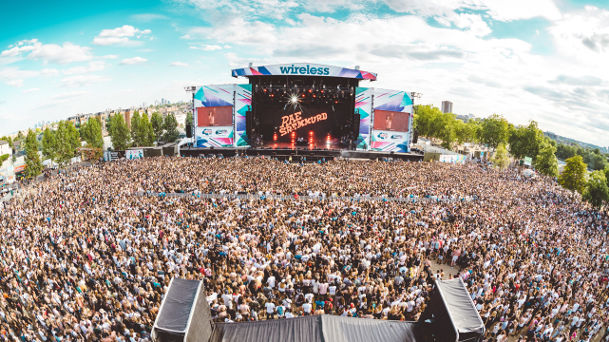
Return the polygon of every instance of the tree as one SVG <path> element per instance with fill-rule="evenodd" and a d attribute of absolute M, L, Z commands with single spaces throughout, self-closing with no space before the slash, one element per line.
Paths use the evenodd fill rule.
<path fill-rule="evenodd" d="M 163 137 L 163 140 L 168 143 L 170 143 L 176 141 L 179 135 L 177 128 L 178 123 L 174 115 L 170 114 L 165 117 L 164 126 L 165 133 Z"/>
<path fill-rule="evenodd" d="M 476 137 L 478 126 L 477 128 L 477 123 L 473 120 L 469 120 L 466 122 L 459 120 L 455 120 L 455 129 L 456 141 L 461 144 L 468 142 L 472 143 L 476 141 Z"/>
<path fill-rule="evenodd" d="M 555 155 L 556 149 L 551 143 L 545 142 L 540 149 L 534 161 L 534 166 L 536 170 L 545 175 L 552 177 L 558 177 L 558 164 L 557 159 Z"/>
<path fill-rule="evenodd" d="M 59 122 L 57 130 L 55 133 L 56 137 L 56 161 L 60 166 L 64 166 L 68 164 L 72 158 L 76 155 L 77 149 L 81 146 L 79 133 L 71 121 L 64 120 Z"/>
<path fill-rule="evenodd" d="M 2 154 L 4 155 L 0 155 L 0 168 L 2 165 L 10 156 L 9 154 Z"/>
<path fill-rule="evenodd" d="M 189 112 L 186 117 L 185 124 L 186 136 L 189 138 L 193 137 L 192 136 L 192 129 L 194 124 L 192 112 Z"/>
<path fill-rule="evenodd" d="M 141 119 L 140 115 L 138 111 L 137 112 L 136 110 L 131 118 L 131 137 L 133 141 L 133 146 L 143 146 L 143 142 L 145 134 L 144 128 L 142 124 L 141 123 Z"/>
<path fill-rule="evenodd" d="M 557 151 L 556 154 L 557 158 L 562 159 L 560 160 L 565 160 L 572 157 L 577 154 L 577 150 L 575 146 L 559 143 L 557 147 Z"/>
<path fill-rule="evenodd" d="M 8 136 L 3 136 L 0 140 L 7 141 L 11 149 L 14 149 L 14 143 L 12 137 Z"/>
<path fill-rule="evenodd" d="M 503 145 L 503 143 L 498 146 L 492 159 L 493 164 L 497 167 L 502 170 L 507 168 L 510 162 L 507 150 L 504 143 Z"/>
<path fill-rule="evenodd" d="M 125 122 L 123 115 L 119 114 L 114 114 L 116 115 L 111 116 L 109 123 L 108 131 L 110 135 L 114 150 L 124 150 L 126 149 L 130 139 L 130 135 L 129 130 Z"/>
<path fill-rule="evenodd" d="M 494 114 L 489 117 L 482 120 L 482 125 L 480 133 L 480 141 L 485 144 L 494 149 L 496 149 L 500 144 L 504 144 L 508 142 L 509 132 L 509 124 L 506 119 L 499 115 Z"/>
<path fill-rule="evenodd" d="M 98 118 L 90 117 L 86 123 L 81 126 L 80 131 L 80 135 L 85 142 L 86 142 L 88 147 L 95 148 L 103 148 L 103 139 L 101 122 Z"/>
<path fill-rule="evenodd" d="M 599 208 L 605 203 L 609 201 L 609 188 L 607 185 L 607 180 L 603 171 L 597 171 L 592 172 L 586 185 L 583 195 L 583 199 L 591 203 L 594 207 Z"/>
<path fill-rule="evenodd" d="M 540 148 L 545 139 L 542 131 L 538 127 L 537 122 L 531 121 L 528 126 L 519 126 L 513 129 L 509 137 L 510 153 L 517 159 L 521 159 L 528 156 L 534 159 L 537 157 Z"/>
<path fill-rule="evenodd" d="M 36 135 L 34 131 L 28 129 L 28 133 L 25 140 L 25 160 L 26 164 L 25 173 L 26 178 L 31 179 L 42 173 L 43 167 L 38 150 L 38 143 Z"/>
<path fill-rule="evenodd" d="M 429 137 L 433 137 L 436 135 L 434 129 L 434 124 L 442 113 L 439 109 L 428 105 L 423 106 L 421 105 L 416 106 L 414 121 L 414 126 L 418 131 L 421 136 Z"/>
<path fill-rule="evenodd" d="M 582 193 L 585 187 L 585 176 L 587 167 L 583 160 L 581 156 L 577 155 L 566 160 L 566 164 L 564 170 L 559 176 L 558 181 L 564 188 Z"/>
<path fill-rule="evenodd" d="M 154 144 L 155 138 L 154 130 L 150 121 L 149 120 L 148 116 L 145 112 L 141 117 L 140 122 L 140 130 L 142 130 L 142 142 L 143 146 L 151 146 Z"/>
<path fill-rule="evenodd" d="M 42 139 L 42 149 L 43 157 L 47 159 L 55 160 L 57 151 L 57 143 L 55 131 L 54 131 L 49 128 L 45 128 Z"/>
<path fill-rule="evenodd" d="M 457 121 L 455 115 L 450 113 L 442 113 L 434 126 L 435 133 L 435 137 L 442 140 L 442 147 L 450 150 L 452 146 L 456 139 L 455 127 Z"/>
<path fill-rule="evenodd" d="M 603 170 L 608 164 L 606 157 L 602 154 L 598 148 L 594 149 L 586 149 L 582 156 L 584 161 L 590 169 L 595 170 Z"/>
<path fill-rule="evenodd" d="M 151 117 L 151 124 L 154 132 L 155 138 L 157 142 L 161 140 L 163 135 L 164 124 L 162 115 L 158 112 L 154 112 Z"/>

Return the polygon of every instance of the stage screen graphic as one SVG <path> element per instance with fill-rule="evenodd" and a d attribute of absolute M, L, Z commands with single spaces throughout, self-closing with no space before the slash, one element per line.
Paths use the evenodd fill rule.
<path fill-rule="evenodd" d="M 409 141 L 411 130 L 412 101 L 410 97 L 409 92 L 397 90 L 382 89 L 374 88 L 374 95 L 373 128 L 371 132 L 370 147 L 372 151 L 395 152 L 410 152 Z"/>
<path fill-rule="evenodd" d="M 197 107 L 197 123 L 198 127 L 217 126 L 228 126 L 232 125 L 233 110 L 233 106 L 219 106 L 215 107 Z"/>
<path fill-rule="evenodd" d="M 409 152 L 409 133 L 405 132 L 385 131 L 373 130 L 371 137 L 371 148 L 373 151 L 394 152 Z"/>
<path fill-rule="evenodd" d="M 252 110 L 252 84 L 241 84 L 235 86 L 235 125 L 235 145 L 241 147 L 249 147 L 249 138 L 247 135 L 247 116 Z"/>
<path fill-rule="evenodd" d="M 375 110 L 374 124 L 373 128 L 376 130 L 394 131 L 401 132 L 409 132 L 409 123 L 410 113 L 397 112 L 393 111 L 379 110 Z"/>
<path fill-rule="evenodd" d="M 195 118 L 194 116 L 196 141 L 195 146 L 208 148 L 211 147 L 234 147 L 234 139 L 233 110 L 234 103 L 235 87 L 233 83 L 228 85 L 210 85 L 198 87 L 194 94 Z"/>
<path fill-rule="evenodd" d="M 215 147 L 228 147 L 233 146 L 234 140 L 234 131 L 232 126 L 210 126 L 206 127 L 196 127 L 197 145 L 195 146 L 204 148 Z"/>
<path fill-rule="evenodd" d="M 360 119 L 359 129 L 359 133 L 356 146 L 358 150 L 369 150 L 369 142 L 371 126 L 372 100 L 374 89 L 370 88 L 359 87 L 356 89 L 355 106 L 355 114 L 359 115 Z"/>
<path fill-rule="evenodd" d="M 342 134 L 340 129 L 344 126 L 345 117 L 344 112 L 344 105 L 338 104 L 331 105 L 325 104 L 313 104 L 292 106 L 281 103 L 276 104 L 264 104 L 265 111 L 261 113 L 261 124 L 263 145 L 279 147 L 304 146 L 318 148 L 326 148 L 335 147 L 337 143 L 337 138 Z"/>

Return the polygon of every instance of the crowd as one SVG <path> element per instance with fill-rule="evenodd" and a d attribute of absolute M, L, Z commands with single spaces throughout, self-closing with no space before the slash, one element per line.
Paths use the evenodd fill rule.
<path fill-rule="evenodd" d="M 356 161 L 298 164 L 260 158 L 203 159 L 166 157 L 99 164 L 62 173 L 27 187 L 0 209 L 0 341 L 147 341 L 168 282 L 174 277 L 203 280 L 214 319 L 222 322 L 285 318 L 305 315 L 326 314 L 396 320 L 416 320 L 424 309 L 435 278 L 462 277 L 486 325 L 488 341 L 524 340 L 549 341 L 589 341 L 594 334 L 609 340 L 608 216 L 591 210 L 577 195 L 562 189 L 553 180 L 522 178 L 517 171 L 499 172 L 480 164 L 454 165 L 435 163 Z M 231 197 L 210 199 L 200 194 L 238 194 L 256 195 L 247 199 Z M 443 271 L 433 271 L 437 263 L 451 266 Z M 185 195 L 172 198 L 171 192 Z M 380 200 L 364 200 L 367 195 Z"/>

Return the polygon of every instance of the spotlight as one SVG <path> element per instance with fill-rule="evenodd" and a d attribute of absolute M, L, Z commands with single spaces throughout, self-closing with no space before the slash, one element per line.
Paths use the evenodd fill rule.
<path fill-rule="evenodd" d="M 294 104 L 294 105 L 298 103 L 299 100 L 297 95 L 292 95 L 290 98 L 290 103 Z"/>

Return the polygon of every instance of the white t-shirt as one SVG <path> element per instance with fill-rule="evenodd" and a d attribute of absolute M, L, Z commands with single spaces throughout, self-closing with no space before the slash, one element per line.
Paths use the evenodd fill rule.
<path fill-rule="evenodd" d="M 276 279 L 274 276 L 270 276 L 267 280 L 267 284 L 268 284 L 270 288 L 274 288 L 275 287 Z"/>
<path fill-rule="evenodd" d="M 334 295 L 336 294 L 336 289 L 337 287 L 333 285 L 334 286 L 329 286 L 328 291 L 329 289 L 329 294 L 333 296 Z"/>
<path fill-rule="evenodd" d="M 328 283 L 320 283 L 319 286 L 319 294 L 321 295 L 325 295 L 327 292 L 329 285 Z"/>
<path fill-rule="evenodd" d="M 311 313 L 312 307 L 313 306 L 309 303 L 304 303 L 303 306 L 302 306 L 305 313 Z"/>
<path fill-rule="evenodd" d="M 268 314 L 270 314 L 274 313 L 275 309 L 275 304 L 271 302 L 266 302 L 268 303 L 265 303 L 266 310 Z"/>

